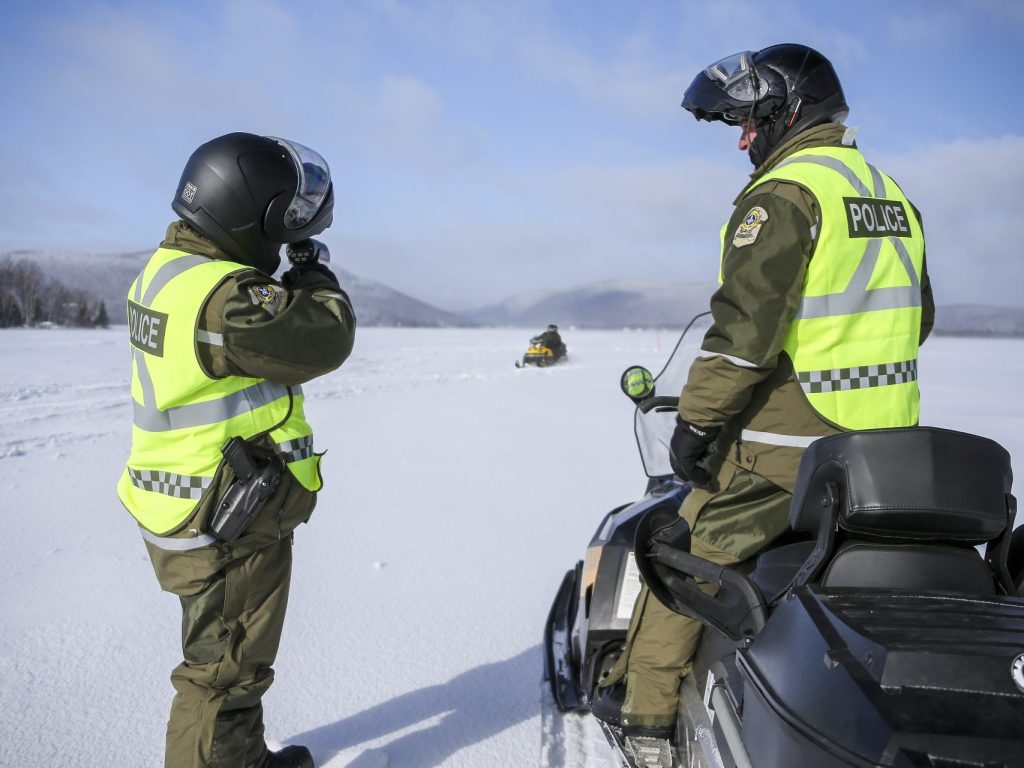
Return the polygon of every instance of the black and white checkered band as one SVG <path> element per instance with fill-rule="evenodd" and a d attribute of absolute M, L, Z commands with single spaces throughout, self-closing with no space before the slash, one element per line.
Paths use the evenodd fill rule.
<path fill-rule="evenodd" d="M 166 495 L 176 498 L 199 500 L 203 492 L 212 483 L 213 477 L 193 476 L 183 475 L 161 471 L 145 470 L 138 470 L 129 468 L 128 472 L 133 485 L 141 489 Z"/>
<path fill-rule="evenodd" d="M 901 384 L 917 380 L 917 359 L 902 362 L 818 371 L 798 371 L 798 379 L 804 391 L 809 394 L 833 392 Z"/>
<path fill-rule="evenodd" d="M 277 452 L 283 461 L 288 462 L 293 462 L 308 458 L 313 456 L 313 440 L 311 435 L 310 435 L 279 443 L 276 446 Z"/>

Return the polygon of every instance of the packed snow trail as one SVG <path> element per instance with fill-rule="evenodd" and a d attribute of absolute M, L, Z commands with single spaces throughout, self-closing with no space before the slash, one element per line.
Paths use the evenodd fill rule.
<path fill-rule="evenodd" d="M 641 495 L 645 485 L 632 431 L 632 407 L 618 389 L 620 372 L 635 362 L 659 370 L 670 334 L 650 332 L 564 331 L 571 360 L 557 367 L 517 370 L 510 364 L 535 330 L 359 329 L 354 356 L 341 370 L 304 387 L 318 450 L 324 450 L 325 487 L 310 525 L 297 530 L 291 599 L 274 684 L 264 701 L 270 745 L 307 742 L 321 768 L 472 768 L 612 766 L 609 748 L 591 718 L 557 713 L 541 684 L 543 626 L 555 591 L 607 510 Z M 0 561 L 0 732 L 5 736 L 0 766 L 108 768 L 114 744 L 124 766 L 160 766 L 167 709 L 173 692 L 167 676 L 179 660 L 180 606 L 174 597 L 160 592 L 136 527 L 117 501 L 114 486 L 127 454 L 131 409 L 128 391 L 130 357 L 124 330 L 0 330 L 0 513 L 9 545 Z M 1017 383 L 1024 378 L 1024 341 L 935 338 L 923 346 L 920 367 L 924 423 L 976 432 L 1001 442 L 1015 457 L 1024 455 L 1024 413 L 1017 405 Z"/>

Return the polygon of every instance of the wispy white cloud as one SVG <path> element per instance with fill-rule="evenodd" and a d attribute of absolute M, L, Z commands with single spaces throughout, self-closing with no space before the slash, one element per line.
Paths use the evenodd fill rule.
<path fill-rule="evenodd" d="M 898 182 L 922 213 L 928 247 L 928 258 L 939 302 L 983 301 L 1019 306 L 1021 302 L 1019 286 L 1024 285 L 1024 259 L 1020 258 L 1022 240 L 1020 218 L 1016 203 L 1024 186 L 1024 136 L 1012 135 L 990 139 L 925 144 L 907 153 L 881 157 L 878 161 Z"/>

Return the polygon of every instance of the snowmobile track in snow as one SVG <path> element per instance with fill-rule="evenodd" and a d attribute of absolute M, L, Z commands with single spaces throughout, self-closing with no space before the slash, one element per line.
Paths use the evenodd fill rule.
<path fill-rule="evenodd" d="M 545 768 L 616 768 L 622 764 L 614 756 L 611 748 L 607 743 L 598 723 L 593 717 L 585 714 L 563 713 L 558 710 L 550 691 L 547 681 L 541 680 L 541 735 L 539 765 Z"/>

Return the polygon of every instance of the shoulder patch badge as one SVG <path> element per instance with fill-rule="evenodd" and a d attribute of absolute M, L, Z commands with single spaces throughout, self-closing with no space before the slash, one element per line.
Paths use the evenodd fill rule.
<path fill-rule="evenodd" d="M 735 247 L 743 247 L 754 243 L 763 225 L 769 218 L 765 209 L 759 206 L 754 206 L 746 215 L 736 230 L 734 234 L 732 242 Z"/>
<path fill-rule="evenodd" d="M 284 290 L 270 284 L 261 284 L 249 288 L 250 296 L 253 304 L 265 310 L 273 316 L 276 316 L 284 306 L 285 294 Z"/>

